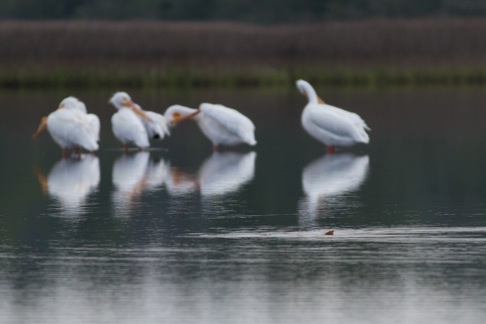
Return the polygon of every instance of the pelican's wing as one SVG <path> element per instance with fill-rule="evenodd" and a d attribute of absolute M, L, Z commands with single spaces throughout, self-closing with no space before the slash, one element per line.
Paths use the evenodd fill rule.
<path fill-rule="evenodd" d="M 170 131 L 166 119 L 163 115 L 150 111 L 146 111 L 147 116 L 152 120 L 148 121 L 143 119 L 142 120 L 149 136 L 151 138 L 163 139 L 165 136 L 170 135 Z"/>
<path fill-rule="evenodd" d="M 89 120 L 86 114 L 78 110 L 59 109 L 49 115 L 47 123 L 48 123 L 48 130 L 54 138 L 62 139 L 63 142 L 70 143 L 74 146 L 79 146 L 85 148 L 86 150 L 93 151 L 98 149 L 98 145 L 95 138 L 91 134 L 92 131 Z"/>
<path fill-rule="evenodd" d="M 92 135 L 96 141 L 99 141 L 100 137 L 99 138 L 100 130 L 100 122 L 99 117 L 93 114 L 89 114 L 87 115 L 89 128 Z"/>
<path fill-rule="evenodd" d="M 122 109 L 115 113 L 112 117 L 112 129 L 115 136 L 124 144 L 134 144 L 139 147 L 149 147 L 150 145 L 147 137 L 147 133 L 144 126 L 141 121 L 131 110 L 127 109 Z"/>
<path fill-rule="evenodd" d="M 355 124 L 364 128 L 369 131 L 371 130 L 364 120 L 357 114 L 331 105 L 325 104 L 323 108 L 331 110 L 340 115 L 349 120 L 352 120 Z"/>
<path fill-rule="evenodd" d="M 85 104 L 81 101 L 77 99 L 77 106 L 76 108 L 85 113 L 87 113 L 87 109 Z"/>
<path fill-rule="evenodd" d="M 209 117 L 216 121 L 229 132 L 235 134 L 241 138 L 246 142 L 251 145 L 257 144 L 254 135 L 255 127 L 252 121 L 247 117 L 234 109 L 223 106 L 224 105 L 204 103 L 200 105 L 200 110 Z"/>
<path fill-rule="evenodd" d="M 310 119 L 315 126 L 325 132 L 332 134 L 334 136 L 343 138 L 350 137 L 356 141 L 365 143 L 369 143 L 369 137 L 364 128 L 364 125 L 357 124 L 355 118 L 345 114 L 338 112 L 334 109 L 328 109 L 330 105 L 320 105 L 313 106 L 310 115 Z"/>

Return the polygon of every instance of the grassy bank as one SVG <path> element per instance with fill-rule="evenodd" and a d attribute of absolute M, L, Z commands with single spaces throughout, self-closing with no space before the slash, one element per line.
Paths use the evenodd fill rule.
<path fill-rule="evenodd" d="M 447 70 L 442 68 L 420 68 L 398 69 L 385 67 L 355 70 L 344 68 L 339 69 L 313 68 L 292 69 L 264 67 L 260 69 L 226 69 L 214 73 L 205 69 L 195 69 L 187 70 L 183 68 L 153 69 L 85 69 L 81 70 L 66 68 L 56 68 L 45 70 L 4 69 L 0 71 L 0 88 L 7 88 L 74 88 L 78 87 L 93 88 L 119 87 L 124 88 L 146 88 L 169 87 L 185 88 L 196 87 L 286 87 L 293 86 L 296 79 L 303 78 L 315 84 L 335 86 L 364 86 L 368 87 L 401 86 L 465 85 L 486 85 L 486 68 L 480 69 Z"/>
<path fill-rule="evenodd" d="M 260 26 L 224 23 L 156 23 L 132 22 L 128 23 L 46 22 L 0 22 L 0 87 L 96 87 L 119 86 L 127 87 L 192 86 L 274 86 L 291 85 L 296 78 L 304 78 L 320 84 L 372 86 L 393 85 L 454 84 L 486 84 L 486 44 L 482 41 L 486 35 L 486 20 L 422 20 L 406 21 L 375 20 L 358 22 L 337 22 L 307 25 L 279 26 Z"/>

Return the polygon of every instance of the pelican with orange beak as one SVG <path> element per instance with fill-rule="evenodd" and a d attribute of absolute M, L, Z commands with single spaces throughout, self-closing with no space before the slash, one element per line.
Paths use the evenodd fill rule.
<path fill-rule="evenodd" d="M 201 103 L 198 109 L 191 108 L 179 105 L 174 105 L 168 108 L 164 114 L 170 126 L 175 126 L 186 120 L 192 119 L 196 122 L 203 133 L 213 144 L 213 150 L 217 151 L 219 146 L 234 146 L 242 144 L 246 144 L 251 146 L 256 145 L 255 134 L 254 136 L 255 127 L 252 121 L 247 117 L 236 110 L 219 104 Z"/>
<path fill-rule="evenodd" d="M 39 126 L 33 137 L 37 138 L 43 131 L 47 130 L 53 139 L 63 150 L 63 156 L 67 156 L 68 150 L 72 149 L 75 153 L 79 155 L 82 148 L 90 152 L 98 150 L 98 146 L 100 126 L 99 118 L 93 114 L 87 114 L 85 104 L 76 98 L 71 96 L 62 100 L 57 110 L 42 118 Z"/>
<path fill-rule="evenodd" d="M 138 104 L 134 103 L 129 95 L 125 92 L 116 92 L 109 101 L 117 110 L 111 119 L 112 125 L 112 129 L 115 136 L 127 149 L 130 144 L 142 149 L 150 147 L 150 139 L 161 139 L 170 134 L 168 126 L 165 117 L 157 113 L 143 110 Z"/>

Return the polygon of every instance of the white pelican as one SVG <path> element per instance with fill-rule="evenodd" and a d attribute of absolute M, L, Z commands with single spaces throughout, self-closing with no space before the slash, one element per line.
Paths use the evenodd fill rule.
<path fill-rule="evenodd" d="M 168 126 L 164 116 L 155 112 L 145 111 L 137 104 L 133 102 L 130 96 L 125 92 L 116 92 L 109 101 L 118 111 L 112 116 L 112 129 L 115 136 L 127 149 L 128 145 L 134 145 L 140 148 L 146 148 L 150 146 L 149 139 L 161 139 L 170 134 Z"/>
<path fill-rule="evenodd" d="M 233 146 L 241 144 L 247 144 L 252 146 L 256 144 L 254 132 L 255 126 L 251 120 L 236 110 L 219 104 L 201 103 L 198 109 L 195 109 L 179 105 L 173 105 L 167 109 L 164 115 L 171 126 L 173 126 L 185 120 L 190 119 L 195 120 L 204 135 L 209 138 L 213 145 L 213 149 L 217 150 L 218 146 Z"/>
<path fill-rule="evenodd" d="M 66 97 L 60 104 L 57 110 L 42 118 L 40 125 L 34 135 L 36 139 L 43 131 L 47 129 L 53 139 L 63 150 L 63 155 L 66 156 L 68 149 L 73 149 L 79 156 L 81 148 L 91 152 L 98 150 L 98 146 L 100 126 L 99 118 L 93 114 L 87 114 L 86 107 L 81 101 L 74 97 Z"/>
<path fill-rule="evenodd" d="M 96 115 L 87 113 L 86 105 L 81 101 L 74 97 L 68 97 L 61 102 L 61 105 L 67 103 L 65 102 L 69 100 L 73 100 L 73 99 L 77 101 L 77 106 L 76 104 L 75 108 L 87 114 L 88 122 L 88 124 L 90 128 L 92 134 L 96 139 L 98 142 L 100 139 L 99 135 L 100 133 L 100 121 L 98 117 Z"/>
<path fill-rule="evenodd" d="M 301 121 L 304 129 L 313 137 L 326 145 L 329 153 L 335 152 L 335 146 L 341 146 L 348 147 L 360 143 L 369 143 L 369 137 L 366 131 L 370 129 L 359 115 L 327 104 L 317 95 L 313 87 L 307 82 L 299 79 L 296 83 L 298 90 L 307 97 L 309 101 L 302 113 Z"/>

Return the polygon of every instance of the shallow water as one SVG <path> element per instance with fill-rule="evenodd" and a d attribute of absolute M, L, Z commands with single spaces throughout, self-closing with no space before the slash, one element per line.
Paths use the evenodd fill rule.
<path fill-rule="evenodd" d="M 162 111 L 169 105 L 177 103 L 194 106 L 201 101 L 218 102 L 239 109 L 253 120 L 257 128 L 257 147 L 212 153 L 209 141 L 190 122 L 173 130 L 173 135 L 150 151 L 125 155 L 111 133 L 110 118 L 114 110 L 107 104 L 111 91 L 2 92 L 0 195 L 0 321 L 7 323 L 153 322 L 202 323 L 319 323 L 331 321 L 342 323 L 482 323 L 486 317 L 486 176 L 484 164 L 486 140 L 486 90 L 473 88 L 442 89 L 318 90 L 327 102 L 358 112 L 371 125 L 371 144 L 331 155 L 301 129 L 299 117 L 305 101 L 294 89 L 279 91 L 131 91 L 132 97 L 147 109 Z M 73 93 L 85 102 L 90 110 L 100 116 L 102 127 L 100 152 L 77 159 L 62 159 L 60 150 L 45 133 L 34 142 L 31 137 L 41 117 L 56 108 L 62 98 Z M 333 236 L 324 235 L 330 229 L 336 230 Z"/>

